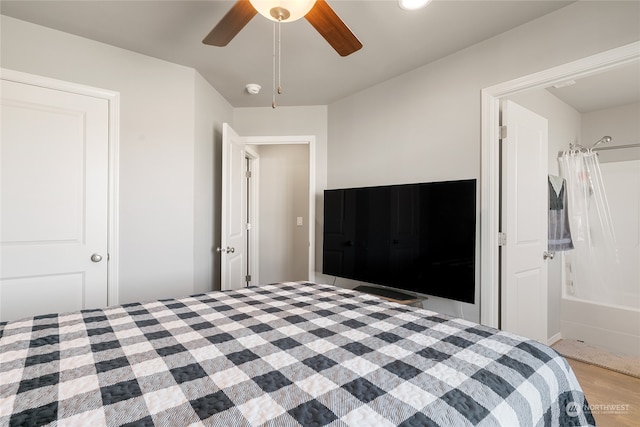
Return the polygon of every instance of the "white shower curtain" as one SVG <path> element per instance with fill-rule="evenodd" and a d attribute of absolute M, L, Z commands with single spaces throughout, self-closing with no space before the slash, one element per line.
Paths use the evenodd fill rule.
<path fill-rule="evenodd" d="M 581 148 L 565 151 L 559 159 L 561 176 L 566 180 L 570 228 L 575 249 L 566 253 L 568 270 L 568 292 L 578 298 L 603 302 L 613 302 L 613 298 L 609 299 L 620 287 L 618 252 L 613 225 L 604 187 L 597 153 Z"/>

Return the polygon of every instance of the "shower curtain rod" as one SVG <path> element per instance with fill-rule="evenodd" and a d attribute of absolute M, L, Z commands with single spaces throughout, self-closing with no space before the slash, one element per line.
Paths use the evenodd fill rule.
<path fill-rule="evenodd" d="M 633 148 L 638 148 L 640 147 L 640 143 L 637 143 L 633 144 L 628 144 L 624 145 L 610 146 L 596 147 L 592 148 L 593 151 L 597 151 L 612 150 L 616 149 Z"/>
<path fill-rule="evenodd" d="M 633 144 L 629 144 L 613 146 L 595 147 L 590 150 L 594 151 L 599 151 L 620 149 L 633 148 L 640 148 L 640 143 L 635 143 Z M 566 152 L 564 151 L 559 151 L 557 155 L 558 159 L 559 158 Z M 578 148 L 585 148 L 577 144 L 574 144 L 573 147 Z"/>

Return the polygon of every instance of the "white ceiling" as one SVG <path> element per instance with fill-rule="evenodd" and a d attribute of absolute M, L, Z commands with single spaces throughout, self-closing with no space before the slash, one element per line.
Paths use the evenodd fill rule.
<path fill-rule="evenodd" d="M 361 50 L 347 57 L 340 57 L 305 19 L 282 25 L 282 80 L 283 94 L 277 97 L 277 105 L 325 105 L 388 79 L 416 68 L 561 8 L 573 2 L 560 0 L 456 1 L 435 0 L 424 9 L 412 12 L 401 10 L 395 0 L 329 0 L 328 2 L 364 45 Z M 234 1 L 148 0 L 129 1 L 89 0 L 61 1 L 1 0 L 0 12 L 6 15 L 194 68 L 235 107 L 270 106 L 272 94 L 273 23 L 258 14 L 225 48 L 202 45 L 202 39 L 232 6 Z M 567 95 L 579 111 L 592 102 L 572 93 Z M 263 89 L 259 95 L 249 95 L 245 89 L 247 83 L 258 83 Z M 558 95 L 577 90 L 583 84 L 557 90 Z M 626 79 L 635 77 L 628 73 Z"/>
<path fill-rule="evenodd" d="M 569 105 L 573 106 L 577 111 L 582 113 L 640 102 L 640 63 L 634 62 L 600 73 L 585 77 L 560 88 L 548 88 L 549 91 Z"/>

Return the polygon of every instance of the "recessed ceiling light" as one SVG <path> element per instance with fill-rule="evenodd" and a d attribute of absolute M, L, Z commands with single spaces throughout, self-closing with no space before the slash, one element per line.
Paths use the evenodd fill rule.
<path fill-rule="evenodd" d="M 423 7 L 427 5 L 431 0 L 398 0 L 399 7 L 405 10 L 415 10 Z"/>

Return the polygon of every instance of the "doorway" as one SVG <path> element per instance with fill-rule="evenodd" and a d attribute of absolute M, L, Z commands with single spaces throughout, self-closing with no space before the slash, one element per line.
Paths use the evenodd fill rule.
<path fill-rule="evenodd" d="M 286 158 L 288 173 L 275 175 L 267 173 L 275 182 L 267 182 L 260 179 L 253 183 L 253 193 L 251 205 L 256 211 L 251 214 L 257 221 L 258 232 L 253 234 L 253 239 L 255 252 L 251 252 L 253 271 L 257 271 L 260 282 L 272 281 L 280 274 L 296 274 L 287 280 L 315 280 L 315 180 L 316 146 L 315 135 L 302 135 L 300 136 L 256 136 L 244 137 L 244 141 L 257 158 L 253 162 L 252 176 L 262 176 L 264 171 L 278 167 L 277 163 Z M 271 268 L 263 278 L 260 272 L 260 246 L 263 252 L 271 252 L 271 248 L 279 245 L 277 234 L 272 234 L 277 230 L 271 229 L 265 235 L 262 231 L 269 227 L 269 222 L 275 215 L 284 215 L 279 222 L 282 227 L 291 228 L 292 223 L 294 228 L 287 235 L 298 243 L 287 245 L 288 251 L 295 246 L 298 258 L 303 257 L 300 261 L 307 264 L 303 271 L 298 268 L 296 273 L 286 268 Z M 278 210 L 276 204 L 272 203 L 269 209 L 265 203 L 260 203 L 260 198 L 268 198 L 270 189 L 280 185 L 289 187 L 298 186 L 297 194 L 306 193 L 307 200 L 297 201 L 297 208 L 291 207 L 288 213 Z M 303 167 L 307 171 L 290 171 L 296 168 L 296 164 Z M 287 198 L 286 193 L 279 191 L 279 198 Z M 306 211 L 306 215 L 292 213 Z M 297 182 L 292 182 L 291 177 L 296 177 Z M 301 233 L 305 236 L 293 236 Z M 277 179 L 285 181 L 278 183 Z M 302 274 L 307 277 L 297 277 Z"/>
<path fill-rule="evenodd" d="M 305 270 L 300 277 L 295 276 L 283 278 L 285 280 L 314 280 L 315 261 L 315 136 L 269 136 L 247 137 L 239 136 L 225 123 L 223 129 L 223 178 L 221 244 L 217 250 L 221 255 L 221 289 L 233 289 L 251 284 L 256 285 L 265 281 L 260 274 L 260 246 L 268 254 L 274 252 L 272 246 L 278 243 L 281 236 L 277 233 L 269 239 L 261 239 L 261 230 L 271 229 L 275 217 L 267 218 L 261 221 L 260 194 L 275 188 L 279 191 L 288 186 L 290 182 L 278 184 L 260 185 L 261 149 L 266 153 L 279 147 L 305 145 L 306 157 L 299 162 L 305 164 L 307 171 L 305 179 L 294 184 L 301 185 L 307 189 L 303 203 L 307 207 L 306 215 L 300 214 L 287 219 L 287 227 L 305 231 L 304 244 L 298 246 L 297 252 L 303 254 L 306 262 Z M 245 177 L 247 164 L 251 170 L 251 179 L 246 182 Z M 251 280 L 247 281 L 247 271 L 251 272 Z M 253 218 L 250 222 L 245 218 Z M 249 262 L 244 261 L 248 256 Z M 251 236 L 248 241 L 246 235 Z"/>
<path fill-rule="evenodd" d="M 312 225 L 309 216 L 309 144 L 278 144 L 256 145 L 247 144 L 247 154 L 254 154 L 250 160 L 250 178 L 247 183 L 247 215 L 249 219 L 247 260 L 252 284 L 305 280 L 309 280 L 309 232 Z"/>
<path fill-rule="evenodd" d="M 499 216 L 500 200 L 499 113 L 500 99 L 526 90 L 543 88 L 570 80 L 598 73 L 640 60 L 640 41 L 534 74 L 482 89 L 481 122 L 481 194 L 481 246 L 480 257 L 481 279 L 481 307 L 480 320 L 482 324 L 498 328 L 500 327 L 500 287 L 499 251 L 500 229 Z"/>

